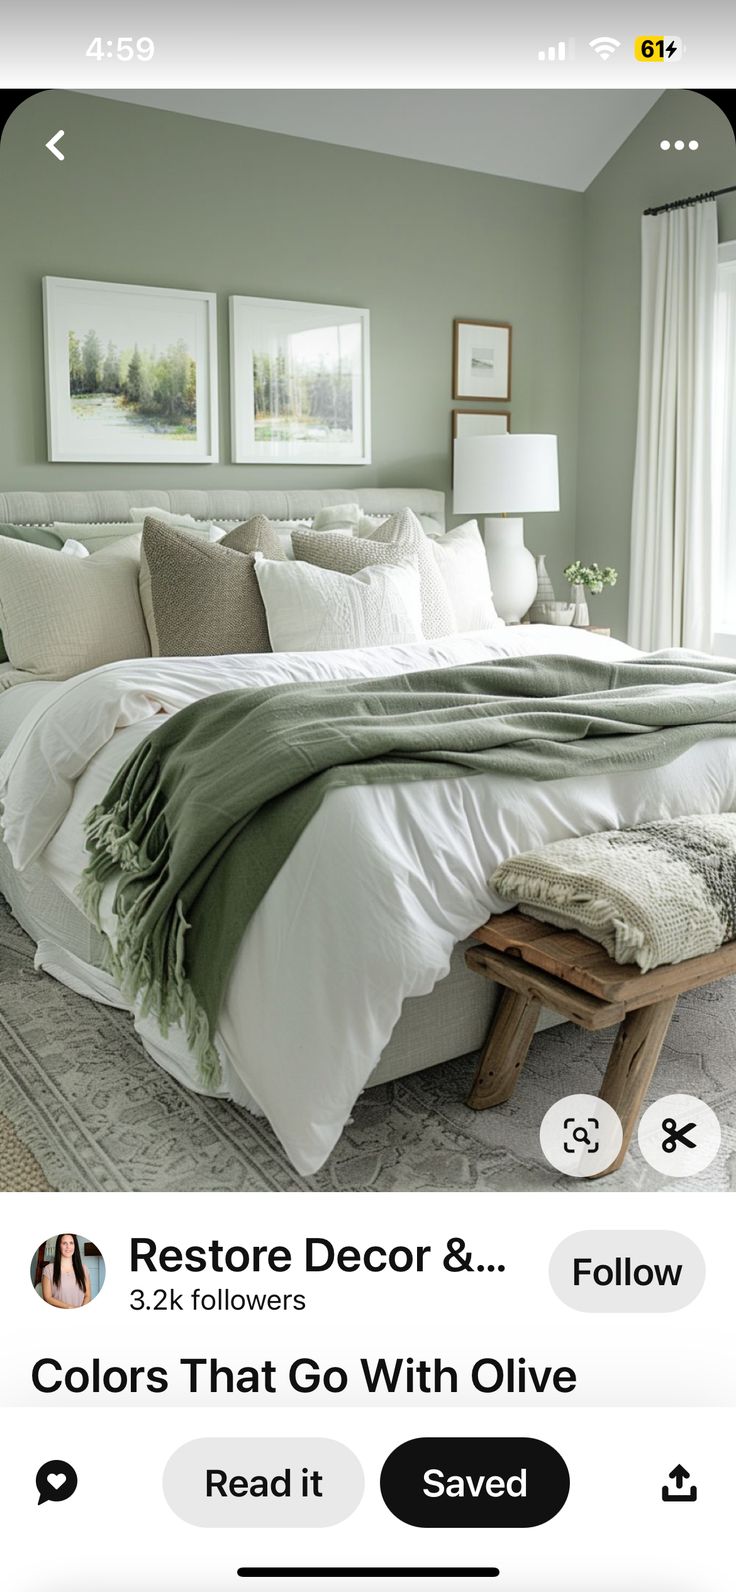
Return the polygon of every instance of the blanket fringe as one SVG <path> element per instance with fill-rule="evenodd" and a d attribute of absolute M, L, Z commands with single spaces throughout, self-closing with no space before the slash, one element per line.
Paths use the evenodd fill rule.
<path fill-rule="evenodd" d="M 94 807 L 84 824 L 91 857 L 77 888 L 77 896 L 86 915 L 102 933 L 100 902 L 105 885 L 118 871 L 123 873 L 114 904 L 119 928 L 115 944 L 106 936 L 105 968 L 115 977 L 124 996 L 143 1016 L 154 1015 L 165 1039 L 172 1025 L 180 1024 L 196 1061 L 199 1079 L 205 1089 L 212 1093 L 222 1081 L 221 1062 L 210 1032 L 207 1015 L 196 999 L 185 971 L 185 943 L 189 927 L 180 898 L 176 899 L 164 950 L 155 957 L 150 942 L 143 941 L 139 923 L 158 887 L 158 871 L 169 849 L 162 814 L 154 813 L 155 799 L 151 796 L 132 824 L 126 821 L 128 803 L 123 796 L 110 808 Z M 148 883 L 134 895 L 126 888 L 134 874 L 138 882 L 148 878 Z"/>

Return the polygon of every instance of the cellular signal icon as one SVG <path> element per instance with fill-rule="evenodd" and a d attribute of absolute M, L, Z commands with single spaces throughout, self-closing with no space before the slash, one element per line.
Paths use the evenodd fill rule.
<path fill-rule="evenodd" d="M 589 41 L 591 49 L 604 61 L 608 60 L 620 46 L 621 42 L 610 36 L 602 36 L 593 41 Z"/>
<path fill-rule="evenodd" d="M 573 53 L 572 44 L 573 41 L 561 41 L 548 47 L 547 49 L 538 51 L 538 59 L 540 62 L 555 61 L 563 62 L 572 57 Z"/>

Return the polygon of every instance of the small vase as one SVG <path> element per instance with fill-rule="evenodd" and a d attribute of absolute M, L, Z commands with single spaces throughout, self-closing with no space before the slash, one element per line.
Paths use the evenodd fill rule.
<path fill-rule="evenodd" d="M 537 593 L 535 601 L 530 610 L 529 617 L 532 622 L 541 622 L 546 617 L 542 609 L 542 605 L 556 602 L 553 584 L 546 568 L 546 554 L 537 555 L 536 561 L 537 583 Z"/>
<path fill-rule="evenodd" d="M 586 597 L 586 587 L 580 583 L 574 583 L 571 589 L 571 599 L 575 605 L 575 610 L 572 621 L 573 627 L 586 627 L 590 624 L 588 604 Z"/>
<path fill-rule="evenodd" d="M 518 624 L 527 613 L 535 600 L 537 588 L 537 575 L 534 557 L 525 546 L 523 538 L 523 519 L 515 517 L 489 517 L 484 520 L 484 542 L 495 608 L 499 617 L 509 624 Z"/>

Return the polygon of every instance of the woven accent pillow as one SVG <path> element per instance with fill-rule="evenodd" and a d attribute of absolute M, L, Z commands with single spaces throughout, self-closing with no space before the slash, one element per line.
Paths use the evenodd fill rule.
<path fill-rule="evenodd" d="M 133 536 L 89 557 L 64 557 L 59 551 L 2 536 L 0 540 L 0 625 L 7 653 L 13 668 L 44 679 L 65 679 L 108 662 L 151 655 L 138 590 L 139 536 Z"/>
<path fill-rule="evenodd" d="M 452 633 L 456 630 L 455 618 L 448 591 L 433 555 L 432 544 L 412 510 L 405 509 L 376 526 L 372 526 L 368 535 L 360 525 L 357 535 L 359 539 L 397 547 L 416 562 L 420 580 L 423 635 L 429 640 Z"/>
<path fill-rule="evenodd" d="M 254 570 L 254 558 L 259 552 L 274 560 L 286 560 L 278 535 L 265 517 L 259 516 L 236 528 L 215 544 L 200 536 L 149 517 L 144 523 L 140 565 L 140 598 L 154 656 L 203 656 L 271 651 L 265 612 Z"/>
<path fill-rule="evenodd" d="M 496 613 L 484 545 L 476 521 L 472 520 L 429 542 L 430 549 L 448 591 L 455 618 L 455 629 L 459 632 L 473 631 L 502 626 L 503 622 Z"/>
<path fill-rule="evenodd" d="M 274 651 L 322 651 L 422 641 L 419 575 L 409 563 L 398 567 L 367 567 L 351 576 L 297 561 L 272 562 L 256 554 L 255 570 L 266 609 L 271 644 Z"/>
<path fill-rule="evenodd" d="M 348 532 L 312 531 L 292 533 L 292 548 L 296 560 L 344 574 L 353 574 L 372 566 L 396 566 L 408 564 L 417 567 L 416 559 L 405 549 L 398 545 L 383 545 L 366 538 L 360 538 Z"/>
<path fill-rule="evenodd" d="M 736 936 L 736 814 L 728 813 L 669 820 L 552 843 L 541 850 L 514 856 L 496 870 L 489 883 L 502 900 L 535 918 L 582 933 L 601 943 L 617 963 L 635 963 L 644 971 L 714 951 Z"/>

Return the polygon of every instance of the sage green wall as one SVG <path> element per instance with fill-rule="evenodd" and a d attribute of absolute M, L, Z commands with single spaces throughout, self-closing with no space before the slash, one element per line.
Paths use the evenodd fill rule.
<path fill-rule="evenodd" d="M 626 637 L 632 488 L 636 431 L 640 326 L 641 214 L 645 208 L 736 182 L 736 144 L 732 127 L 719 107 L 698 93 L 671 91 L 663 95 L 591 185 L 584 196 L 584 234 L 582 339 L 576 553 L 582 560 L 613 564 L 621 572 L 618 585 L 592 601 L 592 622 L 611 625 L 616 635 Z M 736 193 L 718 201 L 720 241 L 736 238 Z M 697 138 L 701 148 L 696 152 L 660 151 L 660 139 Z"/>
<path fill-rule="evenodd" d="M 560 438 L 561 512 L 529 522 L 528 543 L 547 549 L 557 570 L 572 553 L 574 542 L 583 200 L 580 194 L 242 128 L 55 90 L 26 101 L 9 121 L 0 148 L 0 214 L 2 218 L 2 364 L 6 374 L 0 393 L 0 489 L 151 486 L 419 485 L 450 490 L 451 327 L 454 315 L 513 323 L 512 429 L 556 432 Z M 222 462 L 214 466 L 134 466 L 49 464 L 46 455 L 40 278 L 45 274 L 218 290 Z M 234 466 L 230 458 L 226 297 L 232 292 L 368 306 L 371 313 L 374 464 L 363 469 Z M 63 164 L 50 157 L 44 143 L 61 126 L 65 131 Z"/>

